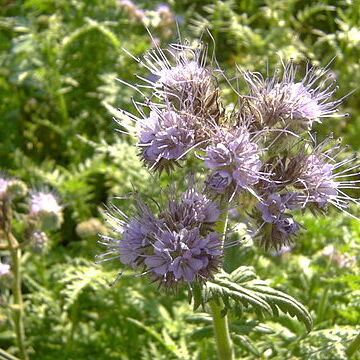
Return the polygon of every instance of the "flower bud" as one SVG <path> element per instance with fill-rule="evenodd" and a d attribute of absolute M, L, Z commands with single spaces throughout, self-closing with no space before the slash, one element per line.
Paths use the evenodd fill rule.
<path fill-rule="evenodd" d="M 25 196 L 26 196 L 28 189 L 26 184 L 22 181 L 17 179 L 13 179 L 8 182 L 7 189 L 7 194 L 12 198 L 21 198 Z"/>
<path fill-rule="evenodd" d="M 78 224 L 77 224 L 76 228 L 76 232 L 79 237 L 83 239 L 96 236 L 100 233 L 105 234 L 107 231 L 106 227 L 102 224 L 100 220 L 96 218 L 91 218 L 89 219 Z"/>
<path fill-rule="evenodd" d="M 31 196 L 29 213 L 30 211 L 30 216 L 36 219 L 40 222 L 40 227 L 45 230 L 55 230 L 59 228 L 63 220 L 62 209 L 53 194 L 49 193 L 41 192 L 37 192 Z"/>
<path fill-rule="evenodd" d="M 49 243 L 46 233 L 40 230 L 35 230 L 31 235 L 31 251 L 36 254 L 41 254 L 45 252 L 47 250 Z"/>

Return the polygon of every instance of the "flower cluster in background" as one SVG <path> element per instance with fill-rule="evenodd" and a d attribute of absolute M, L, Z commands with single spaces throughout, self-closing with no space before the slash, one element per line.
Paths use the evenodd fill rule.
<path fill-rule="evenodd" d="M 35 253 L 42 253 L 48 248 L 48 238 L 46 232 L 58 230 L 63 222 L 63 208 L 59 203 L 57 196 L 53 193 L 47 190 L 37 191 L 35 190 L 29 191 L 27 185 L 21 180 L 2 175 L 0 177 L 0 218 L 1 230 L 5 233 L 11 229 L 12 212 L 15 211 L 17 214 L 17 218 L 22 224 L 23 229 L 21 247 L 29 245 L 31 250 Z"/>
<path fill-rule="evenodd" d="M 175 16 L 169 6 L 165 4 L 161 4 L 157 6 L 155 10 L 142 9 L 140 6 L 131 0 L 121 0 L 117 2 L 131 18 L 136 21 L 160 30 L 160 33 L 163 38 L 169 38 L 172 34 L 172 27 L 175 23 Z"/>

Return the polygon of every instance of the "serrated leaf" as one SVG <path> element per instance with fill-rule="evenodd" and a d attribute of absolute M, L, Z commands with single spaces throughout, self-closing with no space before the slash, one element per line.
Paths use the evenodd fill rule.
<path fill-rule="evenodd" d="M 260 356 L 261 354 L 260 352 L 254 343 L 255 342 L 252 342 L 248 336 L 235 334 L 235 335 L 232 336 L 233 342 L 249 352 L 256 356 Z"/>
<path fill-rule="evenodd" d="M 272 288 L 265 282 L 258 279 L 252 267 L 241 266 L 230 274 L 223 271 L 216 275 L 212 281 L 207 282 L 203 289 L 203 301 L 206 302 L 213 300 L 217 301 L 221 298 L 225 306 L 223 310 L 224 315 L 229 308 L 238 309 L 240 305 L 246 307 L 251 306 L 261 319 L 265 313 L 274 316 L 279 316 L 279 309 L 286 314 L 296 318 L 303 323 L 309 332 L 312 326 L 312 320 L 310 315 L 306 308 L 299 302 L 289 295 L 281 291 Z"/>

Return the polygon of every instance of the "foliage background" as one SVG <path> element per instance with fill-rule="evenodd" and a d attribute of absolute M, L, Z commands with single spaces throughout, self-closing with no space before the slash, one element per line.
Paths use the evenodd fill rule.
<path fill-rule="evenodd" d="M 134 111 L 130 99 L 137 96 L 133 90 L 116 82 L 115 77 L 134 83 L 134 73 L 147 74 L 122 50 L 122 46 L 137 57 L 152 46 L 144 24 L 165 44 L 176 39 L 175 23 L 164 24 L 157 10 L 159 4 L 149 0 L 137 2 L 145 17 L 133 16 L 116 0 L 1 0 L 0 13 L 0 168 L 36 187 L 44 184 L 57 190 L 65 207 L 65 220 L 60 231 L 52 234 L 50 250 L 44 255 L 25 254 L 23 260 L 27 342 L 33 359 L 216 359 L 209 317 L 203 313 L 193 314 L 185 293 L 165 294 L 142 278 L 132 278 L 128 272 L 112 287 L 108 287 L 120 271 L 116 263 L 94 265 L 94 256 L 102 251 L 96 243 L 97 229 L 80 238 L 78 224 L 94 217 L 101 219 L 101 208 L 111 197 L 125 194 L 135 186 L 143 190 L 152 191 L 155 180 L 143 169 L 129 138 L 114 131 L 116 125 L 112 118 L 118 108 Z M 360 244 L 360 223 L 334 212 L 327 218 L 305 217 L 306 230 L 291 253 L 281 254 L 265 253 L 250 241 L 244 247 L 230 250 L 227 256 L 229 270 L 241 264 L 254 266 L 260 276 L 305 304 L 314 317 L 314 330 L 308 336 L 302 325 L 286 318 L 260 319 L 248 308 L 241 319 L 232 317 L 233 330 L 236 335 L 236 354 L 239 359 L 345 359 L 344 347 L 354 335 L 360 318 L 359 260 L 342 264 L 323 254 L 323 249 L 332 243 L 339 254 L 358 257 Z M 321 1 L 299 0 L 268 1 L 256 0 L 222 1 L 187 0 L 165 2 L 180 25 L 182 37 L 197 39 L 207 27 L 215 38 L 217 59 L 230 76 L 235 73 L 235 66 L 263 72 L 279 67 L 280 59 L 292 59 L 301 64 L 325 65 L 332 59 L 332 71 L 340 86 L 338 93 L 340 97 L 357 88 L 360 81 L 360 2 L 356 0 Z M 360 146 L 360 97 L 356 92 L 344 100 L 341 110 L 352 115 L 348 118 L 329 119 L 319 132 L 319 138 L 331 131 L 357 151 Z M 0 306 L 0 346 L 15 355 L 14 334 L 6 304 L 10 299 L 10 293 L 2 283 Z M 127 211 L 130 205 L 124 201 L 121 205 Z M 234 236 L 242 236 L 240 229 Z"/>

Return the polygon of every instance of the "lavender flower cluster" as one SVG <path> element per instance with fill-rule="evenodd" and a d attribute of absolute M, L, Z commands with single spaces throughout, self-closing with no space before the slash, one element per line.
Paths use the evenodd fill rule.
<path fill-rule="evenodd" d="M 137 87 L 139 93 L 145 87 L 152 93 L 142 103 L 134 102 L 140 116 L 122 112 L 134 121 L 140 155 L 144 163 L 154 172 L 172 171 L 189 156 L 196 156 L 205 173 L 203 194 L 195 194 L 204 210 L 204 199 L 216 199 L 218 206 L 206 200 L 211 208 L 211 224 L 218 220 L 214 213 L 239 206 L 249 216 L 255 233 L 264 247 L 278 250 L 294 241 L 303 225 L 296 221 L 297 214 L 307 210 L 323 214 L 330 205 L 349 214 L 350 202 L 358 204 L 358 199 L 351 197 L 347 189 L 358 189 L 356 177 L 360 175 L 356 158 L 344 156 L 344 150 L 330 137 L 319 143 L 314 139 L 313 126 L 328 117 L 345 116 L 337 113 L 337 107 L 343 99 L 333 99 L 337 86 L 328 66 L 321 68 L 307 66 L 303 80 L 297 80 L 297 66 L 291 62 L 283 65 L 282 76 L 277 73 L 268 80 L 258 73 L 238 70 L 234 86 L 214 60 L 207 62 L 207 47 L 202 44 L 194 47 L 176 43 L 163 50 L 157 46 L 141 58 L 132 57 L 150 72 L 149 78 L 137 77 L 146 83 Z M 188 202 L 194 203 L 194 193 L 190 200 L 183 196 L 180 201 L 170 202 L 167 210 L 155 219 L 147 207 L 138 200 L 141 210 L 137 216 L 121 225 L 124 229 L 121 240 L 108 238 L 104 244 L 126 265 L 136 268 L 141 265 L 164 284 L 183 280 L 190 282 L 197 278 L 207 277 L 217 265 L 223 248 L 218 234 L 204 226 L 205 220 L 194 221 L 201 213 L 203 218 L 207 218 L 203 212 L 197 213 L 195 207 L 188 208 Z M 218 87 L 222 79 L 237 97 L 236 105 L 230 106 Z M 242 94 L 247 87 L 249 94 Z"/>
<path fill-rule="evenodd" d="M 28 191 L 27 185 L 21 180 L 0 174 L 0 231 L 8 228 L 9 216 L 10 210 L 14 200 L 19 201 L 25 200 L 27 204 L 27 212 L 22 216 L 25 224 L 23 238 L 25 239 L 24 243 L 30 244 L 31 250 L 36 253 L 40 253 L 44 251 L 48 244 L 48 239 L 45 231 L 57 230 L 61 225 L 63 221 L 62 207 L 59 203 L 57 198 L 52 192 L 44 190 L 42 191 Z"/>
<path fill-rule="evenodd" d="M 167 206 L 155 216 L 139 194 L 135 194 L 137 212 L 133 217 L 129 218 L 118 209 L 114 207 L 113 214 L 107 214 L 113 223 L 115 232 L 121 234 L 121 239 L 103 236 L 101 243 L 108 247 L 109 251 L 99 256 L 104 261 L 116 258 L 120 259 L 121 263 L 134 269 L 143 268 L 143 274 L 149 274 L 161 284 L 168 286 L 175 286 L 182 282 L 203 281 L 211 277 L 218 267 L 222 254 L 221 241 L 219 235 L 214 229 L 214 224 L 219 220 L 220 212 L 217 203 L 210 200 L 204 195 L 197 193 L 194 188 L 190 188 L 177 199 L 168 195 Z M 122 220 L 117 217 L 121 216 Z"/>

